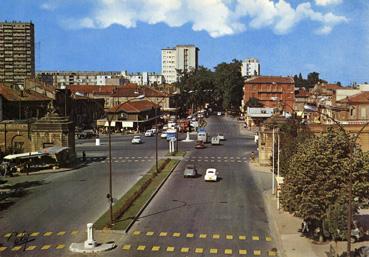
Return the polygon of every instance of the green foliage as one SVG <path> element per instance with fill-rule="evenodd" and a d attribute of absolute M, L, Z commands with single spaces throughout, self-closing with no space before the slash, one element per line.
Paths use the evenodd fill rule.
<path fill-rule="evenodd" d="M 348 195 L 349 174 L 351 172 L 353 180 L 353 196 L 359 199 L 357 203 L 363 202 L 366 198 L 369 192 L 369 161 L 368 154 L 363 152 L 354 144 L 353 139 L 341 130 L 336 130 L 329 128 L 327 133 L 318 137 L 313 137 L 297 145 L 295 154 L 289 159 L 287 167 L 288 171 L 285 176 L 284 185 L 282 188 L 281 201 L 286 210 L 302 218 L 323 221 L 327 216 L 328 210 L 339 200 L 347 203 Z M 358 207 L 354 206 L 354 212 Z"/>
<path fill-rule="evenodd" d="M 326 218 L 324 219 L 323 224 L 324 229 L 328 232 L 329 236 L 335 241 L 345 239 L 347 232 L 347 212 L 348 214 L 347 204 L 341 199 L 332 205 L 328 207 Z"/>
<path fill-rule="evenodd" d="M 242 99 L 243 93 L 243 89 L 244 81 L 241 74 L 241 62 L 237 60 L 234 60 L 230 63 L 224 63 L 218 64 L 215 68 L 215 84 L 218 95 L 222 97 L 222 105 L 224 109 L 229 110 L 234 109 L 238 109 L 240 105 Z"/>
<path fill-rule="evenodd" d="M 294 79 L 296 87 L 301 88 L 303 87 L 307 89 L 312 88 L 319 82 L 322 83 L 327 83 L 327 81 L 320 79 L 319 74 L 320 76 L 320 74 L 316 72 L 312 72 L 307 75 L 307 79 L 304 79 L 301 74 L 301 72 L 298 76 L 296 75 L 295 74 Z"/>
<path fill-rule="evenodd" d="M 247 102 L 245 105 L 248 107 L 262 107 L 264 106 L 257 98 L 251 97 Z"/>

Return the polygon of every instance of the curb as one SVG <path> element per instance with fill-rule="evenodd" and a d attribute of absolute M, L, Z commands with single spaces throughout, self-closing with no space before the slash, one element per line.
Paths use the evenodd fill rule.
<path fill-rule="evenodd" d="M 150 197 L 147 201 L 141 208 L 133 219 L 132 221 L 123 232 L 128 233 L 130 229 L 134 224 L 138 218 L 150 203 L 153 199 L 155 196 L 159 191 L 164 184 L 175 169 L 180 162 L 182 160 L 179 160 L 174 166 L 172 169 L 160 184 L 156 190 L 152 193 Z M 175 158 L 174 160 L 176 160 Z"/>
<path fill-rule="evenodd" d="M 48 170 L 32 172 L 26 173 L 17 173 L 17 174 L 19 177 L 24 176 L 31 176 L 47 174 L 54 174 L 71 171 L 77 169 L 78 169 L 84 166 L 85 164 L 86 163 L 81 163 L 71 168 L 64 168 L 53 170 Z"/>
<path fill-rule="evenodd" d="M 252 174 L 256 172 L 270 173 L 268 172 L 258 171 L 253 168 L 255 168 L 252 164 L 248 164 L 249 167 L 253 178 L 256 183 L 259 190 L 262 195 L 263 200 L 266 212 L 267 218 L 269 222 L 269 227 L 273 236 L 275 243 L 276 241 L 276 245 L 278 252 L 277 251 L 278 256 L 284 257 L 288 257 L 287 256 L 283 247 L 283 245 L 280 232 L 276 221 L 273 216 L 273 212 L 269 203 L 267 194 L 268 194 L 270 190 L 264 191 L 262 190 L 259 179 Z"/>

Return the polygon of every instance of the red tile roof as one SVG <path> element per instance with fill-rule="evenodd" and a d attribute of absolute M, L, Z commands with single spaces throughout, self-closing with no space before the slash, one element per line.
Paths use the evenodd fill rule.
<path fill-rule="evenodd" d="M 0 85 L 0 95 L 6 99 L 8 101 L 51 101 L 52 99 L 34 91 L 30 90 L 24 90 L 23 92 L 23 96 L 20 95 L 20 91 L 16 90 L 4 85 Z"/>
<path fill-rule="evenodd" d="M 271 84 L 275 83 L 280 84 L 293 84 L 295 83 L 293 78 L 291 77 L 273 76 L 260 76 L 252 78 L 251 78 L 245 81 L 247 82 L 244 83 L 249 84 Z"/>
<path fill-rule="evenodd" d="M 128 84 L 124 86 L 117 88 L 113 94 L 111 95 L 114 97 L 136 97 L 140 95 L 144 95 L 146 97 L 166 97 L 170 96 L 168 94 L 149 87 L 139 87 L 138 85 L 134 84 Z"/>
<path fill-rule="evenodd" d="M 109 95 L 113 93 L 116 88 L 118 88 L 118 86 L 107 85 L 103 86 L 87 85 L 71 85 L 66 88 L 70 89 L 73 94 L 77 93 L 77 92 L 85 94 L 102 94 Z"/>
<path fill-rule="evenodd" d="M 153 108 L 158 108 L 158 105 L 150 101 L 146 100 L 142 100 L 138 101 L 133 101 L 127 102 L 114 106 L 107 111 L 107 112 L 112 113 L 122 112 L 131 113 L 137 113 L 142 112 L 147 110 L 151 110 Z"/>
<path fill-rule="evenodd" d="M 309 97 L 310 95 L 310 94 L 307 90 L 301 89 L 299 89 L 295 95 L 295 97 Z"/>
<path fill-rule="evenodd" d="M 340 102 L 357 103 L 369 103 L 369 93 L 368 91 L 364 91 L 359 93 L 345 98 L 339 101 Z"/>

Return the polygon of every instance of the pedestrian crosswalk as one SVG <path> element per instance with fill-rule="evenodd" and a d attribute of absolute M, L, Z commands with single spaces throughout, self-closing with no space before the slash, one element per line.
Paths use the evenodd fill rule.
<path fill-rule="evenodd" d="M 245 156 L 186 156 L 182 159 L 185 161 L 192 162 L 215 162 L 236 163 L 247 163 L 249 158 Z M 155 156 L 114 156 L 116 157 L 112 157 L 112 162 L 115 163 L 119 163 L 146 162 L 155 160 Z M 95 162 L 106 163 L 109 161 L 109 157 L 86 157 L 85 161 L 91 162 Z M 80 158 L 81 161 L 83 161 L 83 158 Z"/>

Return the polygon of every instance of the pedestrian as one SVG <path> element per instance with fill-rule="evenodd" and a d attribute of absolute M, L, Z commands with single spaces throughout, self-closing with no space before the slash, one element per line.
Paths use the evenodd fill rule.
<path fill-rule="evenodd" d="M 86 154 L 84 150 L 82 153 L 83 162 L 87 161 L 86 160 Z"/>

